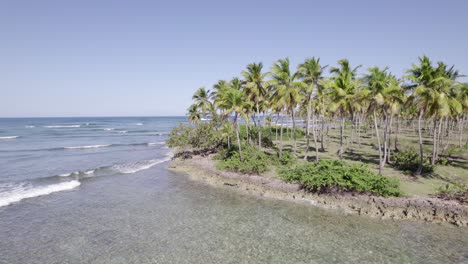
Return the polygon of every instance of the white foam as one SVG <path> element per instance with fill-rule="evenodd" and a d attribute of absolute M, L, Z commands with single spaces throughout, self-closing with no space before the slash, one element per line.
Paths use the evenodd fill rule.
<path fill-rule="evenodd" d="M 122 133 L 127 133 L 129 131 L 117 131 L 115 132 Z"/>
<path fill-rule="evenodd" d="M 52 125 L 48 126 L 43 126 L 46 128 L 78 128 L 82 126 L 80 125 Z"/>
<path fill-rule="evenodd" d="M 86 146 L 78 146 L 64 147 L 64 149 L 90 149 L 95 148 L 108 147 L 112 145 L 88 145 Z"/>
<path fill-rule="evenodd" d="M 135 123 L 132 125 L 141 126 L 144 124 L 142 123 Z"/>
<path fill-rule="evenodd" d="M 114 130 L 114 128 L 105 128 L 102 130 L 109 131 Z"/>
<path fill-rule="evenodd" d="M 24 127 L 26 128 L 34 128 L 36 126 L 29 125 L 27 126 Z"/>
<path fill-rule="evenodd" d="M 164 142 L 150 142 L 146 144 L 149 146 L 158 145 L 162 145 L 166 143 Z"/>
<path fill-rule="evenodd" d="M 94 174 L 95 170 L 89 170 L 84 172 L 85 175 L 89 175 Z"/>
<path fill-rule="evenodd" d="M 57 176 L 63 177 L 67 177 L 72 175 L 72 173 L 63 173 L 65 174 L 60 174 Z"/>
<path fill-rule="evenodd" d="M 15 139 L 19 137 L 20 136 L 4 136 L 0 137 L 0 139 Z"/>
<path fill-rule="evenodd" d="M 12 190 L 5 192 L 0 193 L 0 207 L 6 206 L 12 203 L 18 202 L 24 199 L 36 197 L 51 194 L 51 193 L 63 191 L 73 189 L 79 186 L 80 182 L 76 180 L 71 181 L 59 183 L 57 184 L 53 184 L 45 186 L 35 187 L 31 187 L 24 184 L 16 186 Z"/>
<path fill-rule="evenodd" d="M 127 164 L 115 165 L 112 167 L 120 173 L 125 174 L 130 174 L 135 173 L 139 171 L 148 169 L 158 164 L 171 160 L 171 156 L 167 155 L 165 158 L 161 159 L 150 160 L 142 162 L 138 162 L 131 164 Z"/>

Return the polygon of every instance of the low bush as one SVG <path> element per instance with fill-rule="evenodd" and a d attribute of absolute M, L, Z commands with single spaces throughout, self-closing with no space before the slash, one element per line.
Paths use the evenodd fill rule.
<path fill-rule="evenodd" d="M 405 151 L 398 152 L 393 155 L 394 162 L 393 166 L 398 169 L 412 173 L 416 172 L 419 166 L 420 158 L 419 154 L 414 151 L 415 150 L 410 149 Z M 422 174 L 429 174 L 434 172 L 434 166 L 433 166 L 428 162 L 426 161 L 423 163 Z"/>
<path fill-rule="evenodd" d="M 288 152 L 283 152 L 282 155 L 281 159 L 279 159 L 279 164 L 285 166 L 291 166 L 295 164 L 296 160 L 296 158 L 292 153 Z"/>
<path fill-rule="evenodd" d="M 169 147 L 174 148 L 180 148 L 205 149 L 213 149 L 219 147 L 223 143 L 222 139 L 222 135 L 215 123 L 211 122 L 209 123 L 202 123 L 195 127 L 185 125 L 181 125 L 173 129 L 169 135 L 169 138 L 166 143 Z"/>
<path fill-rule="evenodd" d="M 271 164 L 271 159 L 265 152 L 259 151 L 256 147 L 248 146 L 243 146 L 242 148 L 243 160 L 241 161 L 239 152 L 237 148 L 232 148 L 231 150 L 223 152 L 219 152 L 217 156 L 220 160 L 217 164 L 217 169 L 251 174 L 260 174 L 268 170 L 268 169 Z"/>
<path fill-rule="evenodd" d="M 447 184 L 438 188 L 437 193 L 437 197 L 444 199 L 451 200 L 457 200 L 462 203 L 467 204 L 468 202 L 468 185 L 466 184 Z"/>
<path fill-rule="evenodd" d="M 395 179 L 379 176 L 368 170 L 365 166 L 355 165 L 350 165 L 338 160 L 321 160 L 317 163 L 308 163 L 297 166 L 293 168 L 284 168 L 280 170 L 280 175 L 285 181 L 299 183 L 306 189 L 310 191 L 320 193 L 343 192 L 349 192 L 368 193 L 383 196 L 400 196 L 399 181 Z"/>

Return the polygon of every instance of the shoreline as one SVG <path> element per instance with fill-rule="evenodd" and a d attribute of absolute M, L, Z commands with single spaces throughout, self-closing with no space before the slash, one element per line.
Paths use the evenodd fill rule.
<path fill-rule="evenodd" d="M 468 207 L 457 202 L 444 200 L 437 198 L 422 197 L 406 198 L 388 198 L 359 194 L 316 194 L 304 191 L 299 184 L 287 183 L 281 180 L 257 175 L 249 175 L 231 172 L 220 171 L 216 169 L 214 161 L 209 157 L 193 156 L 193 159 L 173 159 L 167 169 L 188 175 L 193 180 L 202 181 L 212 186 L 229 188 L 252 195 L 302 203 L 325 209 L 337 210 L 349 214 L 355 214 L 375 218 L 401 220 L 414 220 L 442 224 L 446 223 L 464 227 L 468 226 Z"/>

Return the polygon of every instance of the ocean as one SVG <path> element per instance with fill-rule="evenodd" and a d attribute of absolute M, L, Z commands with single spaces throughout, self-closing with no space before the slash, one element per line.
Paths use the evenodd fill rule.
<path fill-rule="evenodd" d="M 120 118 L 56 118 L 0 119 L 0 263 L 196 263 L 467 263 L 468 229 L 417 222 L 372 219 L 313 207 L 309 205 L 251 196 L 221 188 L 216 188 L 191 180 L 185 175 L 167 170 L 172 151 L 164 144 L 172 127 L 186 122 L 185 117 L 124 117 Z"/>

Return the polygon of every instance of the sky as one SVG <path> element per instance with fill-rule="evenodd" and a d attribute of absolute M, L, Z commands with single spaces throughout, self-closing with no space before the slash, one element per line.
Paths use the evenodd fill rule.
<path fill-rule="evenodd" d="M 428 1 L 417 0 L 367 1 L 294 1 L 256 1 L 250 0 L 214 1 L 157 1 L 82 0 L 78 1 L 22 0 L 0 0 L 0 117 L 113 116 L 165 116 L 184 115 L 190 103 L 193 92 L 200 87 L 211 88 L 218 80 L 235 78 L 251 62 L 262 62 L 268 70 L 277 59 L 289 57 L 294 68 L 307 57 L 320 57 L 323 65 L 335 66 L 339 59 L 348 58 L 352 66 L 363 65 L 358 73 L 362 74 L 371 66 L 389 66 L 391 72 L 400 77 L 424 53 L 434 61 L 442 61 L 457 68 L 463 74 L 468 74 L 468 1 L 462 0 Z"/>

